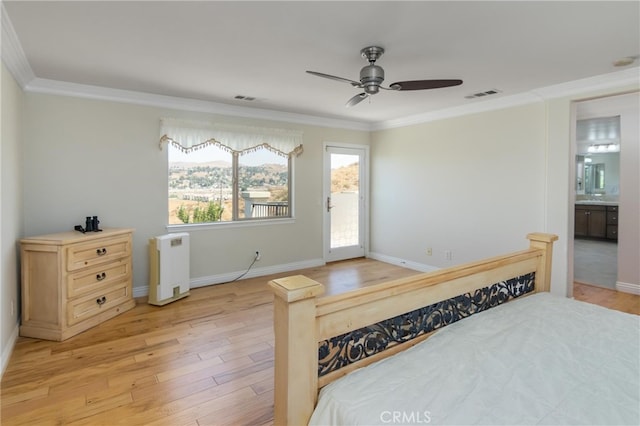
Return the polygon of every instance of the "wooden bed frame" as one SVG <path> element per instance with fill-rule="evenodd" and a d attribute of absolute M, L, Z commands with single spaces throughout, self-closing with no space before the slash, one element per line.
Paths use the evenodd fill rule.
<path fill-rule="evenodd" d="M 443 320 L 441 304 L 450 302 L 447 306 L 463 301 L 466 306 L 471 301 L 491 299 L 491 305 L 475 310 L 477 312 L 531 292 L 549 291 L 553 242 L 559 239 L 555 234 L 531 233 L 526 236 L 530 241 L 529 249 L 466 264 L 361 288 L 346 293 L 318 298 L 324 291 L 323 285 L 307 277 L 300 275 L 272 280 L 268 283 L 274 293 L 275 366 L 275 402 L 274 425 L 307 425 L 316 404 L 319 389 L 349 372 L 412 346 L 428 337 L 436 329 L 474 313 L 464 314 L 448 322 Z M 364 355 L 351 363 L 339 362 L 335 369 L 328 372 L 319 372 L 319 342 L 327 343 L 331 339 L 399 316 L 400 334 L 412 334 L 410 340 L 385 344 L 382 351 Z M 436 326 L 414 336 L 403 324 L 406 314 L 426 307 L 440 309 L 436 314 Z M 505 291 L 505 283 L 526 275 L 530 277 L 529 290 L 512 296 L 512 286 Z M 347 351 L 353 346 L 349 340 Z M 515 286 L 521 288 L 522 284 L 518 281 Z"/>

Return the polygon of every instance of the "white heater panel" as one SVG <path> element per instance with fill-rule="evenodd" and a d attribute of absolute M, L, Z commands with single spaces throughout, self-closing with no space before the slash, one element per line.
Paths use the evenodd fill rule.
<path fill-rule="evenodd" d="M 189 291 L 190 287 L 189 254 L 189 233 L 174 233 L 156 237 L 159 260 L 159 268 L 158 299 L 161 300 L 169 299 Z"/>

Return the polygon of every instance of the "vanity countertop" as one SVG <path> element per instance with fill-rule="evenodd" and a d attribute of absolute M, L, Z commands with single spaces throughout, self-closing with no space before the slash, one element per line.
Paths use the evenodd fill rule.
<path fill-rule="evenodd" d="M 618 201 L 614 201 L 594 200 L 576 200 L 574 205 L 593 205 L 614 206 L 618 206 Z"/>

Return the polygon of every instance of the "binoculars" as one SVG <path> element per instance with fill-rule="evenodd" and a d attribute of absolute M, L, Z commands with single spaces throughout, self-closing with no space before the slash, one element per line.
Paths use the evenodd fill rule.
<path fill-rule="evenodd" d="M 103 229 L 99 229 L 99 225 L 100 221 L 98 220 L 98 216 L 88 216 L 87 215 L 85 224 L 85 228 L 84 228 L 80 225 L 76 225 L 74 228 L 75 230 L 83 233 L 88 232 L 99 232 Z"/>

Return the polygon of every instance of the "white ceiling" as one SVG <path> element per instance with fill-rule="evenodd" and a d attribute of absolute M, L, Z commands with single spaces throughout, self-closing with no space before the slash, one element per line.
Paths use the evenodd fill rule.
<path fill-rule="evenodd" d="M 77 1 L 65 2 L 3 1 L 4 6 L 35 77 L 45 79 L 156 94 L 367 123 L 375 123 L 481 102 L 487 98 L 465 99 L 467 95 L 495 88 L 502 91 L 493 99 L 526 93 L 563 83 L 638 67 L 638 61 L 624 68 L 615 68 L 613 61 L 640 54 L 640 2 L 589 1 L 585 2 L 456 2 L 359 2 L 244 2 Z M 380 45 L 387 51 L 377 63 L 386 70 L 385 85 L 402 80 L 457 78 L 465 81 L 460 87 L 408 92 L 383 91 L 353 108 L 344 108 L 345 101 L 361 91 L 347 84 L 305 74 L 308 69 L 355 80 L 366 62 L 359 56 L 360 49 L 370 45 Z M 257 98 L 252 102 L 234 100 L 236 94 Z"/>

